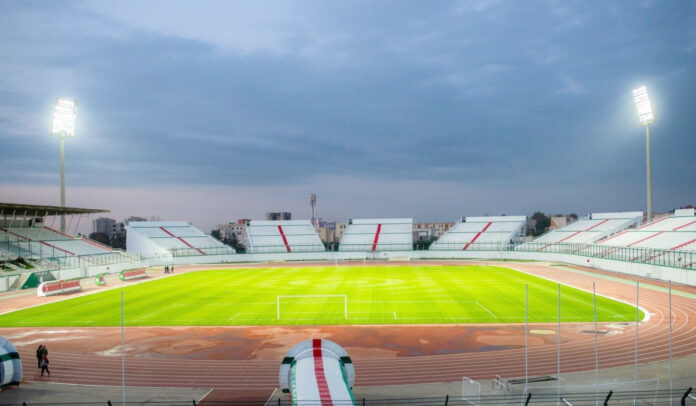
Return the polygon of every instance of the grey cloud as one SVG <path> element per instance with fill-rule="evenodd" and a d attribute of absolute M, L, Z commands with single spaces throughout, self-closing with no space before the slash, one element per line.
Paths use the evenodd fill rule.
<path fill-rule="evenodd" d="M 332 180 L 315 187 L 326 188 L 347 178 L 379 182 L 442 182 L 483 191 L 482 201 L 493 207 L 502 196 L 489 190 L 488 184 L 517 191 L 526 202 L 542 193 L 538 185 L 596 203 L 610 204 L 602 191 L 607 186 L 639 197 L 643 182 L 641 128 L 636 124 L 630 98 L 630 87 L 648 81 L 657 91 L 655 99 L 665 109 L 655 126 L 655 151 L 655 181 L 676 205 L 695 199 L 691 180 L 681 174 L 694 168 L 694 59 L 679 40 L 692 24 L 696 12 L 693 3 L 671 3 L 637 8 L 619 3 L 589 7 L 581 2 L 547 2 L 515 3 L 490 1 L 440 4 L 400 2 L 300 2 L 270 10 L 267 16 L 251 3 L 238 14 L 250 17 L 242 26 L 228 29 L 216 18 L 209 27 L 173 24 L 182 17 L 175 12 L 147 27 L 158 5 L 67 3 L 43 8 L 37 3 L 3 3 L 0 15 L 0 50 L 7 60 L 0 68 L 0 139 L 8 150 L 23 151 L 22 158 L 7 156 L 0 159 L 0 184 L 56 182 L 57 145 L 48 136 L 48 117 L 54 96 L 68 94 L 79 99 L 78 135 L 67 143 L 69 184 L 82 187 L 139 187 L 152 184 L 172 187 L 204 183 L 232 187 L 303 185 L 317 178 Z M 234 13 L 240 4 L 221 2 L 219 13 Z M 557 203 L 579 204 L 561 196 L 547 197 Z M 604 184 L 607 174 L 627 187 Z M 174 10 L 191 9 L 191 3 L 174 3 Z M 212 14 L 205 2 L 196 13 Z M 260 39 L 259 29 L 276 27 Z M 579 189 L 570 193 L 567 184 Z"/>

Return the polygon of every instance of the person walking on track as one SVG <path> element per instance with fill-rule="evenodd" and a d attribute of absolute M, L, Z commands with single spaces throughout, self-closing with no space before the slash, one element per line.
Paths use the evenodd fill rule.
<path fill-rule="evenodd" d="M 47 357 L 43 357 L 41 364 L 41 376 L 45 375 L 44 374 L 44 371 L 47 372 L 49 378 L 51 376 L 50 371 L 48 367 L 49 363 L 49 361 Z"/>
<path fill-rule="evenodd" d="M 43 357 L 43 351 L 44 347 L 45 346 L 41 345 L 37 348 L 36 352 L 36 356 L 38 365 L 38 368 L 41 368 L 41 365 Z"/>

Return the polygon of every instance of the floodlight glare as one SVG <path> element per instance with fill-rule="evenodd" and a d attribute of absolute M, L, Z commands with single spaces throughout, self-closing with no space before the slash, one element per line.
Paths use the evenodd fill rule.
<path fill-rule="evenodd" d="M 60 192 L 61 206 L 65 208 L 65 165 L 64 148 L 65 138 L 70 138 L 74 137 L 77 109 L 77 101 L 57 97 L 54 108 L 53 120 L 51 128 L 51 135 L 56 136 L 60 138 L 60 184 L 61 188 Z M 61 231 L 65 233 L 65 215 L 61 215 Z"/>
<path fill-rule="evenodd" d="M 650 101 L 648 95 L 647 91 L 647 87 L 645 85 L 633 90 L 633 96 L 640 124 L 646 126 L 654 122 L 655 120 Z"/>
<path fill-rule="evenodd" d="M 61 137 L 74 137 L 77 109 L 77 101 L 72 100 L 57 98 L 55 103 L 51 135 Z"/>
<path fill-rule="evenodd" d="M 651 222 L 653 215 L 652 181 L 651 149 L 650 144 L 650 125 L 655 122 L 655 119 L 647 91 L 647 86 L 644 85 L 633 90 L 633 96 L 640 124 L 646 128 L 646 164 L 647 196 L 647 220 Z"/>

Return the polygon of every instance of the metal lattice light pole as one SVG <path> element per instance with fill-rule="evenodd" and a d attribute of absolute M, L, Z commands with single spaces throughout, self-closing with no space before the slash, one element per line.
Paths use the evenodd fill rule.
<path fill-rule="evenodd" d="M 652 181 L 651 156 L 650 141 L 650 125 L 655 122 L 655 117 L 653 113 L 651 104 L 648 96 L 646 84 L 632 91 L 634 100 L 637 111 L 640 124 L 646 127 L 646 158 L 647 180 L 647 221 L 651 221 L 653 216 Z"/>
<path fill-rule="evenodd" d="M 65 208 L 65 169 L 64 146 L 65 138 L 71 138 L 74 136 L 77 110 L 77 102 L 69 99 L 57 98 L 55 103 L 51 133 L 52 136 L 56 136 L 60 138 L 60 154 L 61 176 L 60 180 L 61 186 L 60 194 L 61 206 Z M 61 232 L 65 232 L 65 215 L 61 216 Z"/>

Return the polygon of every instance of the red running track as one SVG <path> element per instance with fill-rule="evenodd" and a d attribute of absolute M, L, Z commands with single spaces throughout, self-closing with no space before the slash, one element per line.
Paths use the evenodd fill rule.
<path fill-rule="evenodd" d="M 494 325 L 410 326 L 358 326 L 310 327 L 276 333 L 259 336 L 249 345 L 255 350 L 241 354 L 223 353 L 204 359 L 190 359 L 183 347 L 192 343 L 205 343 L 219 341 L 217 345 L 228 348 L 227 338 L 207 335 L 206 331 L 226 331 L 234 328 L 220 327 L 210 330 L 181 327 L 169 330 L 186 335 L 186 341 L 167 336 L 127 341 L 126 386 L 182 387 L 245 390 L 273 389 L 277 387 L 277 376 L 282 356 L 290 347 L 311 335 L 338 341 L 352 356 L 356 371 L 356 385 L 386 385 L 459 381 L 463 375 L 475 379 L 486 379 L 498 375 L 512 377 L 524 375 L 524 325 Z M 120 343 L 120 328 L 73 329 L 74 340 L 94 340 L 94 348 L 69 346 L 70 329 L 1 329 L 0 334 L 7 336 L 17 346 L 22 357 L 26 381 L 42 380 L 35 365 L 34 350 L 42 340 L 47 340 L 52 373 L 51 382 L 83 384 L 121 385 L 120 347 L 100 348 L 99 343 L 109 341 Z M 639 324 L 639 364 L 668 359 L 668 296 L 665 292 L 640 288 L 640 306 L 650 314 L 650 319 Z M 635 286 L 544 265 L 524 263 L 511 263 L 503 265 L 586 290 L 592 291 L 592 281 L 597 280 L 597 293 L 635 304 Z M 582 332 L 593 328 L 592 323 L 563 323 L 561 338 L 561 372 L 565 373 L 594 369 L 594 334 Z M 635 323 L 601 323 L 599 329 L 613 332 L 598 337 L 599 365 L 601 369 L 634 364 Z M 403 356 L 388 351 L 389 343 L 380 342 L 378 332 L 391 332 L 400 337 L 412 331 L 430 330 L 451 331 L 453 346 L 446 355 L 433 355 L 438 349 L 429 348 L 427 343 L 422 344 L 422 351 L 431 355 Z M 696 353 L 696 300 L 678 295 L 672 295 L 673 357 L 679 357 Z M 557 366 L 555 334 L 530 337 L 529 360 L 529 375 L 555 375 Z M 507 338 L 513 345 L 507 349 L 487 351 L 470 342 L 458 341 L 463 331 L 478 332 L 490 329 L 514 332 Z M 160 340 L 153 344 L 172 349 L 167 355 L 157 354 L 136 347 L 142 342 L 153 346 L 152 340 Z M 529 329 L 555 331 L 557 324 L 535 324 Z M 274 355 L 263 357 L 259 348 L 272 348 Z M 349 331 L 349 335 L 337 336 L 325 331 Z M 241 333 L 234 340 L 248 340 L 249 336 Z M 130 331 L 144 332 L 129 328 L 127 337 L 136 335 Z M 252 327 L 236 327 L 242 332 Z M 679 287 L 692 293 L 694 288 Z"/>

